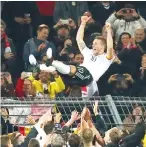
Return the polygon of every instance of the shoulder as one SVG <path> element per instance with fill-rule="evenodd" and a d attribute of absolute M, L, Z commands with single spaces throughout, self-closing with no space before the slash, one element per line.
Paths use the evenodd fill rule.
<path fill-rule="evenodd" d="M 92 49 L 89 49 L 86 45 L 81 52 L 83 54 L 87 54 L 85 53 L 92 54 Z"/>

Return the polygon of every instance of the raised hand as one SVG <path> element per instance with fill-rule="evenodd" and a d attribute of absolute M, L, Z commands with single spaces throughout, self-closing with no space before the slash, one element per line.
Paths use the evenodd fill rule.
<path fill-rule="evenodd" d="M 123 11 L 125 9 L 120 9 L 117 13 L 116 11 L 116 15 L 120 17 L 123 16 L 124 16 Z"/>
<path fill-rule="evenodd" d="M 86 16 L 82 16 L 81 19 L 81 23 L 86 24 L 89 20 L 91 17 Z"/>
<path fill-rule="evenodd" d="M 71 115 L 71 119 L 75 121 L 80 119 L 81 118 L 79 114 L 76 110 L 74 110 Z"/>
<path fill-rule="evenodd" d="M 62 119 L 62 114 L 60 113 L 56 113 L 54 119 L 54 123 L 60 123 L 61 117 Z"/>
<path fill-rule="evenodd" d="M 133 17 L 138 17 L 139 15 L 137 13 L 135 9 L 131 9 L 132 11 L 132 13 L 131 13 Z"/>
<path fill-rule="evenodd" d="M 106 21 L 105 27 L 107 32 L 110 31 L 111 31 L 111 24 L 107 22 Z"/>
<path fill-rule="evenodd" d="M 12 59 L 14 56 L 14 54 L 12 53 L 4 53 L 5 60 L 6 59 Z"/>
<path fill-rule="evenodd" d="M 76 25 L 74 21 L 74 19 L 73 21 L 70 17 L 68 20 L 69 20 L 69 24 L 68 24 L 71 28 L 76 29 Z"/>
<path fill-rule="evenodd" d="M 97 116 L 99 114 L 98 109 L 98 101 L 95 101 L 95 104 L 93 104 L 93 111 L 95 116 Z"/>
<path fill-rule="evenodd" d="M 37 124 L 36 123 L 32 116 L 30 114 L 26 119 L 26 123 L 33 125 Z"/>
<path fill-rule="evenodd" d="M 6 72 L 6 73 L 5 77 L 8 83 L 12 83 L 12 78 L 10 74 L 11 73 Z"/>
<path fill-rule="evenodd" d="M 51 122 L 52 120 L 52 118 L 51 109 L 49 110 L 42 116 L 40 118 L 38 122 L 41 126 L 42 127 L 46 124 L 48 123 L 46 122 Z"/>
<path fill-rule="evenodd" d="M 37 50 L 38 52 L 45 48 L 47 46 L 45 45 L 47 44 L 44 43 L 40 44 Z"/>

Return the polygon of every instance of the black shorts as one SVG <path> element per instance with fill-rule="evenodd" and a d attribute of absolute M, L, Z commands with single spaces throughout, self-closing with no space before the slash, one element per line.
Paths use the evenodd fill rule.
<path fill-rule="evenodd" d="M 64 78 L 67 80 L 65 80 L 68 85 L 76 85 L 81 87 L 89 85 L 93 80 L 93 78 L 89 71 L 84 67 L 82 66 L 76 66 L 77 70 L 74 76 L 68 76 Z"/>

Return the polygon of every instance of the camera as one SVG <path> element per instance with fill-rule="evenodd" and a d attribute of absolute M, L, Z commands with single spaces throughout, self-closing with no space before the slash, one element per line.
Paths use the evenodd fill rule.
<path fill-rule="evenodd" d="M 72 48 L 72 44 L 67 44 L 67 47 L 65 48 L 67 53 L 73 53 L 74 51 L 73 46 Z"/>
<path fill-rule="evenodd" d="M 132 10 L 128 8 L 125 9 L 124 10 L 123 8 L 122 13 L 126 14 L 127 13 L 132 13 Z"/>

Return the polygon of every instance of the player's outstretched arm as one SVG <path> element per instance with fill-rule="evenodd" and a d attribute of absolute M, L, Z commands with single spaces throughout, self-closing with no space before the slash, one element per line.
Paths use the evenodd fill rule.
<path fill-rule="evenodd" d="M 113 59 L 114 55 L 113 43 L 112 32 L 111 24 L 110 23 L 106 23 L 106 27 L 105 25 L 107 33 L 107 57 L 109 60 Z"/>
<path fill-rule="evenodd" d="M 91 17 L 86 16 L 82 16 L 81 19 L 81 23 L 77 33 L 76 39 L 78 46 L 79 49 L 82 53 L 82 51 L 86 46 L 85 42 L 83 40 L 84 36 L 84 32 L 86 24 L 90 18 Z"/>

